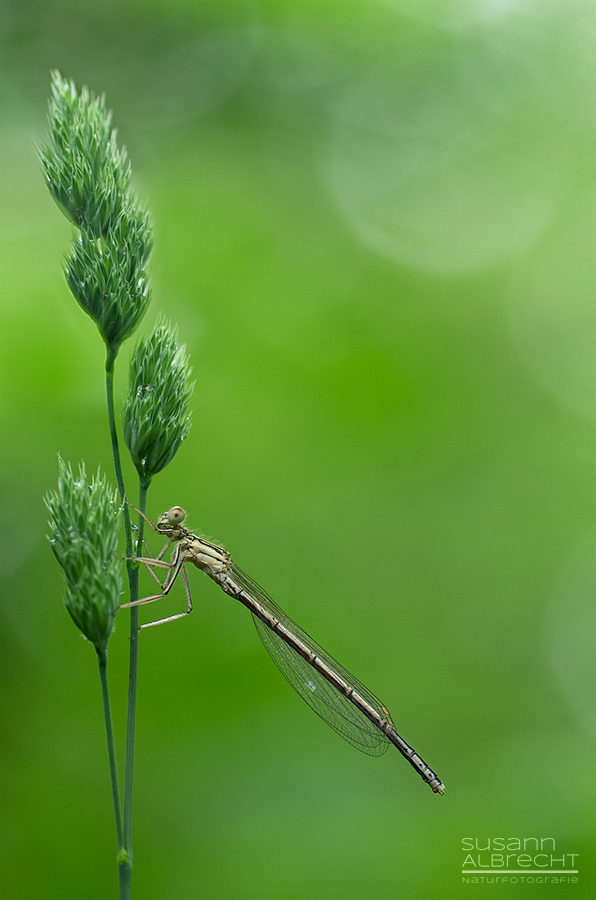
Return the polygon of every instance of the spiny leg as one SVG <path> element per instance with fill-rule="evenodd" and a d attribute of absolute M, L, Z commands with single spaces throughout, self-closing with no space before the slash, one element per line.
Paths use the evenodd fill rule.
<path fill-rule="evenodd" d="M 187 575 L 183 566 L 184 558 L 180 551 L 179 545 L 175 547 L 170 564 L 158 558 L 136 557 L 135 560 L 144 564 L 162 590 L 161 594 L 148 596 L 131 603 L 122 604 L 120 608 L 143 605 L 154 602 L 167 596 L 181 572 L 182 574 L 187 602 L 187 611 L 182 613 L 141 625 L 140 628 L 145 628 L 171 621 L 184 617 L 192 612 L 193 607 Z M 169 569 L 163 586 L 150 567 L 155 565 Z"/>
<path fill-rule="evenodd" d="M 121 604 L 120 608 L 125 608 L 147 604 L 167 596 L 181 571 L 184 563 L 184 558 L 180 551 L 179 546 L 177 546 L 172 555 L 172 559 L 170 563 L 160 560 L 142 557 L 136 557 L 135 560 L 144 563 L 146 567 L 157 565 L 169 569 L 168 574 L 163 585 L 159 581 L 155 575 L 155 579 L 162 589 L 162 593 L 145 597 L 129 603 Z M 184 572 L 184 578 L 186 582 L 186 576 Z"/>
<path fill-rule="evenodd" d="M 155 560 L 159 561 L 161 560 L 172 543 L 174 539 L 170 538 L 159 553 Z M 145 550 L 147 554 L 147 558 L 149 558 L 149 554 L 150 552 L 148 544 L 145 537 L 143 535 L 143 545 Z"/>
<path fill-rule="evenodd" d="M 143 563 L 149 574 L 163 592 L 167 584 L 175 562 L 173 553 L 172 560 L 169 564 L 159 558 L 143 557 L 133 557 L 132 560 L 136 562 Z M 163 584 L 159 579 L 153 570 L 153 566 L 163 567 L 168 569 L 168 574 Z"/>
<path fill-rule="evenodd" d="M 146 556 L 148 557 L 133 557 L 125 558 L 129 561 L 140 563 L 144 565 L 148 573 L 163 592 L 167 579 L 167 575 L 164 583 L 161 582 L 153 570 L 152 566 L 160 566 L 171 570 L 171 564 L 158 560 L 158 559 Z"/>
<path fill-rule="evenodd" d="M 169 622 L 185 617 L 193 611 L 193 607 L 188 580 L 187 577 L 186 571 L 183 567 L 181 570 L 184 583 L 187 601 L 187 611 L 167 617 L 148 623 L 141 625 L 140 628 L 145 628 Z"/>
<path fill-rule="evenodd" d="M 162 549 L 157 557 L 144 556 L 131 557 L 130 560 L 136 562 L 143 563 L 149 574 L 160 588 L 163 591 L 168 582 L 169 572 L 163 584 L 160 581 L 152 569 L 153 566 L 159 566 L 171 570 L 175 567 L 178 557 L 178 547 L 176 547 L 172 553 L 171 559 L 169 563 L 163 561 L 161 558 L 172 542 L 171 538 Z M 147 552 L 150 552 L 145 540 L 144 542 Z"/>
<path fill-rule="evenodd" d="M 167 542 L 162 549 L 158 555 L 155 559 L 157 561 L 161 561 L 167 550 L 173 542 L 176 539 L 172 538 L 169 538 Z"/>

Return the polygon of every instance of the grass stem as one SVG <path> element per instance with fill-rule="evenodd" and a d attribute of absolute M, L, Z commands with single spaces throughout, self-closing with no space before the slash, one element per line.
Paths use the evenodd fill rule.
<path fill-rule="evenodd" d="M 124 844 L 122 814 L 120 804 L 116 755 L 107 671 L 107 642 L 97 651 L 107 740 L 110 773 L 117 839 L 119 874 L 119 900 L 128 900 L 130 893 L 131 862 L 128 857 Z"/>
<path fill-rule="evenodd" d="M 139 643 L 139 608 L 133 605 L 130 612 L 129 677 L 127 715 L 127 732 L 125 758 L 125 769 L 122 816 L 120 820 L 121 833 L 119 837 L 119 856 L 120 900 L 129 900 L 133 858 L 132 843 L 132 812 L 134 757 Z M 132 559 L 134 555 L 142 555 L 142 549 L 144 518 L 139 516 L 136 545 L 133 541 L 133 530 L 123 477 L 115 418 L 113 392 L 113 381 L 116 352 L 109 348 L 106 360 L 106 393 L 109 424 L 115 472 L 120 496 L 122 502 L 126 544 L 127 570 L 129 585 L 130 603 L 138 600 L 138 566 Z M 145 511 L 150 479 L 140 479 L 139 494 L 139 510 Z"/>

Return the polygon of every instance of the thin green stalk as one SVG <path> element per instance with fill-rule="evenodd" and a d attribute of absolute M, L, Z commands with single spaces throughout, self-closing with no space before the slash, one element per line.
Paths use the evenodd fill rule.
<path fill-rule="evenodd" d="M 106 730 L 110 772 L 116 828 L 118 851 L 123 847 L 123 831 L 119 792 L 116 756 L 107 672 L 107 641 L 97 652 Z"/>
<path fill-rule="evenodd" d="M 108 347 L 106 362 L 106 394 L 110 434 L 115 472 L 120 497 L 123 507 L 127 560 L 133 556 L 133 546 L 132 527 L 128 505 L 126 501 L 126 490 L 123 477 L 115 418 L 113 389 L 114 365 L 118 351 Z M 136 570 L 136 566 L 128 563 L 129 574 L 132 569 Z"/>
<path fill-rule="evenodd" d="M 132 806 L 134 755 L 137 687 L 139 634 L 139 607 L 131 607 L 130 634 L 128 711 L 127 716 L 127 732 L 123 810 L 123 829 L 124 845 L 132 862 Z M 147 493 L 150 485 L 150 480 L 140 479 L 139 490 L 139 508 L 144 514 L 146 506 Z M 139 515 L 137 535 L 136 555 L 142 555 L 142 547 L 144 519 Z M 131 591 L 131 602 L 134 593 L 134 599 L 138 599 L 138 565 L 134 570 L 134 592 Z"/>
<path fill-rule="evenodd" d="M 130 632 L 128 707 L 127 714 L 127 736 L 125 760 L 125 771 L 121 839 L 118 856 L 119 874 L 119 900 L 129 900 L 133 857 L 132 848 L 132 796 L 133 780 L 138 660 L 139 616 L 138 607 L 131 607 Z M 113 387 L 114 365 L 117 352 L 109 348 L 106 360 L 106 391 L 109 425 L 114 465 L 118 487 L 123 509 L 130 602 L 138 600 L 138 565 L 133 562 L 134 548 L 129 505 L 127 501 L 120 456 L 114 409 Z M 149 481 L 145 487 L 141 486 L 139 503 L 144 511 L 146 503 L 146 495 L 149 485 Z M 136 556 L 140 554 L 143 521 L 140 516 Z"/>

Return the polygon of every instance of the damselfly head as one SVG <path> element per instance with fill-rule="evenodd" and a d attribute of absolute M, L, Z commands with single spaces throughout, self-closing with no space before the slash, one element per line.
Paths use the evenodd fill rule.
<path fill-rule="evenodd" d="M 176 530 L 181 526 L 186 514 L 183 508 L 179 506 L 175 506 L 160 516 L 157 522 L 158 529 L 162 531 Z"/>

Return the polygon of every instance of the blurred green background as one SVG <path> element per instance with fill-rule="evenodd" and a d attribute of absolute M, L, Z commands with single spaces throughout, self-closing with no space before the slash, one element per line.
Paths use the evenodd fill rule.
<path fill-rule="evenodd" d="M 50 68 L 103 92 L 132 159 L 136 188 L 151 206 L 157 230 L 151 270 L 156 295 L 142 330 L 150 331 L 160 311 L 180 326 L 196 375 L 192 434 L 149 493 L 151 517 L 178 503 L 188 510 L 188 525 L 224 545 L 299 623 L 384 700 L 401 732 L 446 782 L 446 797 L 434 796 L 393 748 L 378 761 L 359 754 L 319 721 L 291 690 L 265 654 L 247 612 L 198 572 L 191 572 L 194 616 L 142 634 L 136 758 L 133 897 L 148 900 L 426 900 L 430 898 L 585 897 L 594 889 L 595 638 L 594 441 L 594 265 L 593 4 L 579 0 L 397 0 L 354 2 L 294 0 L 3 1 L 0 6 L 1 323 L 2 694 L 2 897 L 11 900 L 116 897 L 115 840 L 95 653 L 79 636 L 64 609 L 61 575 L 48 546 L 43 494 L 56 483 L 58 451 L 68 461 L 111 470 L 103 385 L 104 345 L 67 290 L 61 269 L 72 232 L 43 185 L 34 144 L 44 138 Z M 557 858 L 580 870 L 577 884 L 462 884 L 463 841 L 501 838 L 554 838 Z M 110 649 L 115 725 L 123 748 L 127 667 L 127 615 L 121 612 Z M 125 391 L 129 343 L 119 357 L 117 396 Z M 180 592 L 160 614 L 183 607 Z"/>

